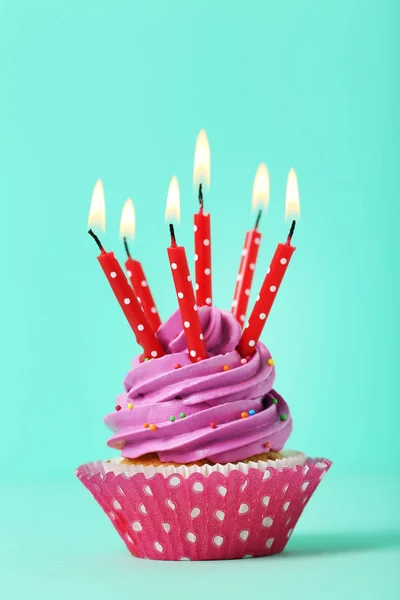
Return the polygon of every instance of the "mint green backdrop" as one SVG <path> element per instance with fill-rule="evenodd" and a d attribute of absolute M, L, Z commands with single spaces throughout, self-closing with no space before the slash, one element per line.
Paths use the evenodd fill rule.
<path fill-rule="evenodd" d="M 77 559 L 68 576 L 61 567 L 42 581 L 35 566 L 28 577 L 41 599 L 50 595 L 49 581 L 65 575 L 64 588 L 73 593 L 72 577 L 84 589 L 93 591 L 99 568 L 124 566 L 126 581 L 116 574 L 122 595 L 125 584 L 146 590 L 155 565 L 141 563 L 141 580 L 117 538 L 72 474 L 80 462 L 109 457 L 102 417 L 112 409 L 124 375 L 138 348 L 96 260 L 96 248 L 85 232 L 92 188 L 98 177 L 103 178 L 107 204 L 107 232 L 103 243 L 125 259 L 118 233 L 120 210 L 128 195 L 135 201 L 138 233 L 131 252 L 142 261 L 163 318 L 177 307 L 165 250 L 168 238 L 163 212 L 169 180 L 175 173 L 180 181 L 182 214 L 179 236 L 193 262 L 192 215 L 197 206 L 192 184 L 194 145 L 199 128 L 206 128 L 211 146 L 211 188 L 205 199 L 212 216 L 213 262 L 215 305 L 230 307 L 244 233 L 254 223 L 250 208 L 253 179 L 259 161 L 267 162 L 271 179 L 270 207 L 261 224 L 263 238 L 252 297 L 252 303 L 277 243 L 285 239 L 284 204 L 286 177 L 292 165 L 298 174 L 302 214 L 295 236 L 296 251 L 262 337 L 276 361 L 276 387 L 290 403 L 295 427 L 289 446 L 334 459 L 334 468 L 303 517 L 311 531 L 354 531 L 354 523 L 368 539 L 368 517 L 381 514 L 389 530 L 398 523 L 393 501 L 380 499 L 384 481 L 397 494 L 399 472 L 398 321 L 398 172 L 399 106 L 397 21 L 400 9 L 396 0 L 366 1 L 259 0 L 83 1 L 0 1 L 0 249 L 2 277 L 0 303 L 2 419 L 0 441 L 4 511 L 10 535 L 3 554 L 20 556 L 26 540 L 10 516 L 10 505 L 21 511 L 36 489 L 46 490 L 46 505 L 35 495 L 29 521 L 43 520 L 40 533 L 29 528 L 30 553 L 66 545 L 68 557 L 85 550 L 84 568 Z M 226 592 L 239 593 L 241 583 L 226 564 L 211 572 L 198 564 L 199 572 Z M 305 585 L 313 568 L 301 579 L 304 565 L 311 564 L 306 556 L 292 563 L 273 562 L 290 594 L 286 571 L 296 572 Z M 189 585 L 196 566 L 182 574 L 162 564 L 162 576 L 175 594 L 170 574 Z M 241 576 L 261 585 L 260 561 L 247 561 Z M 325 565 L 322 580 L 334 580 L 337 569 L 351 580 L 345 562 Z M 373 564 L 360 557 L 355 579 Z M 45 534 L 47 513 L 52 517 L 42 547 L 37 540 Z M 348 501 L 354 510 L 346 515 L 342 510 Z M 296 549 L 310 548 L 304 539 Z M 358 492 L 353 481 L 365 482 Z M 63 518 L 50 499 L 62 507 Z M 375 495 L 363 503 L 371 488 Z"/>

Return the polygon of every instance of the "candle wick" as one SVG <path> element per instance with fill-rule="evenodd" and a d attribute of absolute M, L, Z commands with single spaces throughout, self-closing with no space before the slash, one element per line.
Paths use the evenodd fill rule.
<path fill-rule="evenodd" d="M 257 215 L 257 216 L 254 229 L 257 230 L 257 228 L 258 228 L 262 213 L 262 210 L 260 209 Z"/>
<path fill-rule="evenodd" d="M 292 237 L 293 236 L 296 224 L 296 222 L 297 221 L 293 220 L 291 226 L 287 240 L 287 244 L 289 244 L 290 245 Z"/>
<path fill-rule="evenodd" d="M 174 228 L 173 224 L 169 224 L 170 233 L 171 239 L 171 245 L 172 247 L 176 247 L 177 245 Z"/>
<path fill-rule="evenodd" d="M 92 229 L 89 229 L 88 233 L 95 241 L 98 247 L 103 254 L 105 252 L 104 248 L 101 243 L 98 237 L 93 231 Z"/>
<path fill-rule="evenodd" d="M 131 258 L 131 254 L 130 253 L 128 244 L 126 236 L 125 238 L 124 236 L 123 241 L 124 245 L 128 258 Z"/>
<path fill-rule="evenodd" d="M 204 207 L 203 194 L 202 189 L 202 185 L 200 182 L 199 186 L 198 201 L 199 199 L 200 210 L 202 211 Z"/>

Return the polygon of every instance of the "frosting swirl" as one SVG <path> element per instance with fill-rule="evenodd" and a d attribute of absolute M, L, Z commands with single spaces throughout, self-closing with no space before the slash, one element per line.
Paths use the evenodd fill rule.
<path fill-rule="evenodd" d="M 180 313 L 176 312 L 159 328 L 158 336 L 167 352 L 163 357 L 140 363 L 139 357 L 135 358 L 124 382 L 125 392 L 116 399 L 122 410 L 106 415 L 105 424 L 115 433 L 108 441 L 109 447 L 122 449 L 122 456 L 133 458 L 152 452 L 157 452 L 161 461 L 184 463 L 207 458 L 216 463 L 240 460 L 265 451 L 265 443 L 269 442 L 271 449 L 280 450 L 292 431 L 292 422 L 288 405 L 272 388 L 275 376 L 275 367 L 267 363 L 271 356 L 265 345 L 259 342 L 251 359 L 243 365 L 236 348 L 241 336 L 241 327 L 231 313 L 211 307 L 202 307 L 198 310 L 208 355 L 206 360 L 193 364 L 189 358 Z M 156 424 L 156 429 L 144 426 L 144 424 Z M 250 414 L 246 419 L 241 413 Z"/>

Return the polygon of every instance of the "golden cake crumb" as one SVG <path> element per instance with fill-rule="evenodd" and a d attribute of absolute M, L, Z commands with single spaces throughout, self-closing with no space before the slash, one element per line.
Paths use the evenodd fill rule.
<path fill-rule="evenodd" d="M 141 466 L 151 466 L 155 467 L 162 466 L 171 466 L 178 467 L 183 464 L 188 467 L 193 466 L 201 466 L 208 465 L 212 466 L 216 464 L 207 459 L 203 459 L 187 463 L 165 462 L 160 461 L 157 453 L 148 453 L 148 454 L 135 458 L 123 458 L 121 464 Z M 278 452 L 270 451 L 269 452 L 261 453 L 239 461 L 232 461 L 234 465 L 240 462 L 245 463 L 263 461 L 283 459 L 283 455 Z"/>

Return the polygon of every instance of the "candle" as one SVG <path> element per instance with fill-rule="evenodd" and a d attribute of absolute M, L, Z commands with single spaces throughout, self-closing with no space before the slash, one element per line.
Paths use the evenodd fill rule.
<path fill-rule="evenodd" d="M 196 297 L 198 306 L 208 305 L 212 305 L 212 280 L 211 257 L 211 231 L 210 214 L 204 212 L 203 185 L 210 186 L 210 148 L 205 130 L 201 130 L 197 138 L 195 151 L 194 164 L 194 183 L 195 187 L 199 186 L 199 212 L 194 215 L 194 236 L 195 258 Z"/>
<path fill-rule="evenodd" d="M 135 212 L 132 200 L 128 199 L 125 203 L 121 214 L 120 231 L 120 235 L 123 239 L 126 252 L 128 257 L 125 263 L 126 270 L 136 296 L 153 330 L 156 332 L 161 324 L 160 318 L 147 280 L 141 262 L 132 258 L 129 249 L 127 238 L 129 237 L 133 239 L 135 234 Z"/>
<path fill-rule="evenodd" d="M 145 315 L 121 267 L 115 257 L 113 252 L 106 252 L 97 236 L 90 227 L 89 233 L 93 238 L 100 250 L 100 254 L 98 260 L 123 311 L 136 337 L 137 342 L 144 349 L 144 354 L 143 358 L 155 358 L 164 355 L 165 353 L 161 345 Z M 99 224 L 101 229 L 105 230 L 105 204 L 103 187 L 101 181 L 98 181 L 94 189 L 88 223 L 89 227 Z"/>
<path fill-rule="evenodd" d="M 174 228 L 170 223 L 171 245 L 167 250 L 181 316 L 188 350 L 190 358 L 194 362 L 207 358 L 207 354 L 199 317 L 185 250 L 183 246 L 178 246 L 176 242 Z M 179 221 L 179 185 L 175 176 L 171 181 L 169 188 L 167 200 L 166 216 L 167 220 L 173 216 Z"/>
<path fill-rule="evenodd" d="M 261 163 L 257 170 L 253 185 L 252 204 L 252 209 L 259 209 L 254 229 L 246 232 L 245 239 L 240 262 L 232 305 L 232 313 L 242 326 L 245 320 L 258 254 L 259 248 L 261 241 L 261 234 L 258 230 L 258 226 L 262 210 L 267 208 L 269 200 L 269 175 L 268 170 L 265 164 Z"/>
<path fill-rule="evenodd" d="M 278 244 L 269 269 L 263 283 L 258 297 L 248 322 L 244 330 L 237 349 L 239 353 L 243 358 L 254 355 L 255 347 L 260 337 L 282 281 L 292 256 L 295 249 L 291 244 L 292 237 L 294 232 L 296 221 L 293 220 L 287 240 L 285 244 Z M 286 217 L 293 213 L 299 216 L 299 199 L 297 181 L 295 173 L 293 169 L 290 170 L 288 179 L 286 195 Z"/>

